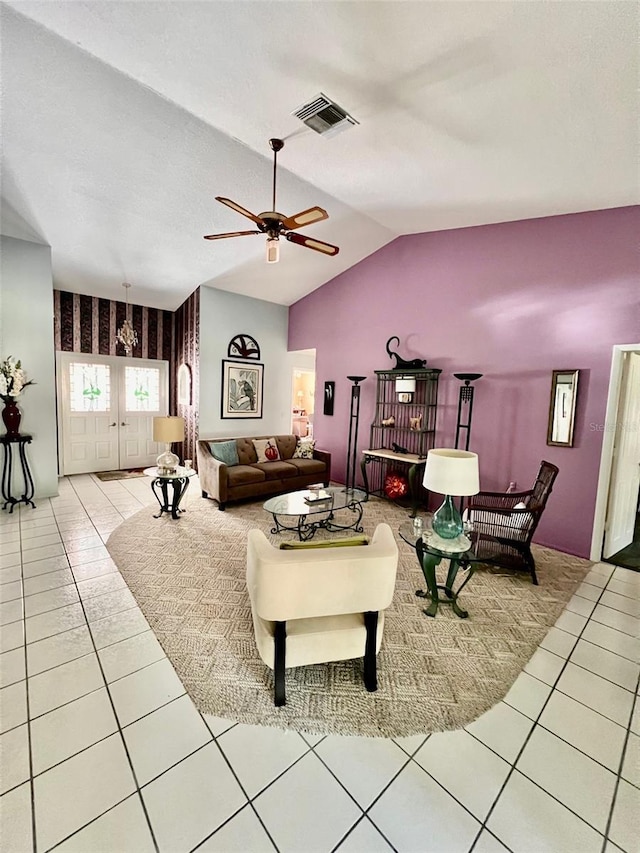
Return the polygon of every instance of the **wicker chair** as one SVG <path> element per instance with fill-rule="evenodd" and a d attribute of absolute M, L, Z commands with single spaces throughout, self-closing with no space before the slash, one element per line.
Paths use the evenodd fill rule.
<path fill-rule="evenodd" d="M 472 523 L 477 556 L 485 563 L 506 568 L 527 569 L 530 573 L 534 584 L 538 584 L 535 568 L 535 561 L 531 552 L 531 543 L 559 469 L 553 464 L 543 461 L 532 489 L 524 492 L 512 493 L 480 492 L 471 498 L 468 507 L 469 519 Z"/>

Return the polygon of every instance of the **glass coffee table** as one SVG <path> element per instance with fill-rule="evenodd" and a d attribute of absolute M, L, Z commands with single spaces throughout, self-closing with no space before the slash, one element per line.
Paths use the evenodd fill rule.
<path fill-rule="evenodd" d="M 399 526 L 399 536 L 414 548 L 428 587 L 427 591 L 417 590 L 416 595 L 423 598 L 430 598 L 431 602 L 423 611 L 427 616 L 436 617 L 439 604 L 450 604 L 455 614 L 460 618 L 468 618 L 468 611 L 461 609 L 457 602 L 458 597 L 473 575 L 477 564 L 482 560 L 477 556 L 474 541 L 467 539 L 456 540 L 450 543 L 435 536 L 431 528 L 431 518 L 428 514 L 420 526 L 410 520 Z M 450 563 L 445 584 L 437 584 L 436 568 L 443 559 L 448 559 Z M 460 568 L 467 572 L 467 576 L 458 588 L 454 590 L 455 579 Z M 440 590 L 444 591 L 446 597 L 440 597 Z M 443 542 L 449 547 L 444 548 Z"/>
<path fill-rule="evenodd" d="M 337 486 L 324 488 L 320 491 L 327 494 L 327 499 L 310 502 L 306 500 L 314 493 L 307 489 L 271 498 L 263 504 L 263 508 L 273 516 L 274 526 L 271 530 L 272 535 L 288 530 L 296 531 L 300 541 L 309 541 L 320 528 L 331 532 L 349 530 L 364 532 L 360 523 L 363 513 L 362 503 L 368 499 L 364 491 Z M 337 521 L 335 514 L 340 510 L 346 510 Z M 350 511 L 351 517 L 345 514 Z"/>

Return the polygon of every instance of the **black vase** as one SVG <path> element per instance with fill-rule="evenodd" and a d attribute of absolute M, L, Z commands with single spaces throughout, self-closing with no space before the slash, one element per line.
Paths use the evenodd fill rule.
<path fill-rule="evenodd" d="M 6 435 L 15 437 L 20 435 L 19 430 L 21 419 L 21 413 L 16 403 L 12 400 L 7 400 L 5 397 L 5 404 L 2 413 L 2 417 L 6 430 Z"/>

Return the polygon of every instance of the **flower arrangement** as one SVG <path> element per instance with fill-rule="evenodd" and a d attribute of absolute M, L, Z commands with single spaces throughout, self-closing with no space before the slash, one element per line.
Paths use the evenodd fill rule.
<path fill-rule="evenodd" d="M 20 360 L 15 360 L 10 356 L 0 363 L 0 398 L 6 403 L 14 402 L 18 398 L 25 387 L 36 383 L 32 380 L 28 380 L 25 372 L 23 371 Z"/>

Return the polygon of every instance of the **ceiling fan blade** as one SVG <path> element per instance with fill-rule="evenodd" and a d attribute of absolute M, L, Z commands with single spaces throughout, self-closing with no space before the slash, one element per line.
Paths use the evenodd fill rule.
<path fill-rule="evenodd" d="M 310 224 L 327 219 L 329 214 L 322 208 L 315 206 L 294 215 L 283 220 L 283 224 L 286 229 L 291 230 Z"/>
<path fill-rule="evenodd" d="M 265 225 L 262 219 L 228 198 L 220 197 L 216 197 L 216 200 L 224 204 L 237 212 L 250 219 L 259 225 Z"/>
<path fill-rule="evenodd" d="M 325 254 L 334 256 L 338 254 L 339 248 L 336 246 L 296 233 L 287 233 L 285 236 L 287 240 Z"/>
<path fill-rule="evenodd" d="M 250 231 L 243 231 L 231 232 L 213 235 L 208 235 L 204 236 L 204 239 L 211 240 L 221 239 L 225 238 L 256 234 L 260 234 L 263 232 L 256 230 Z"/>

